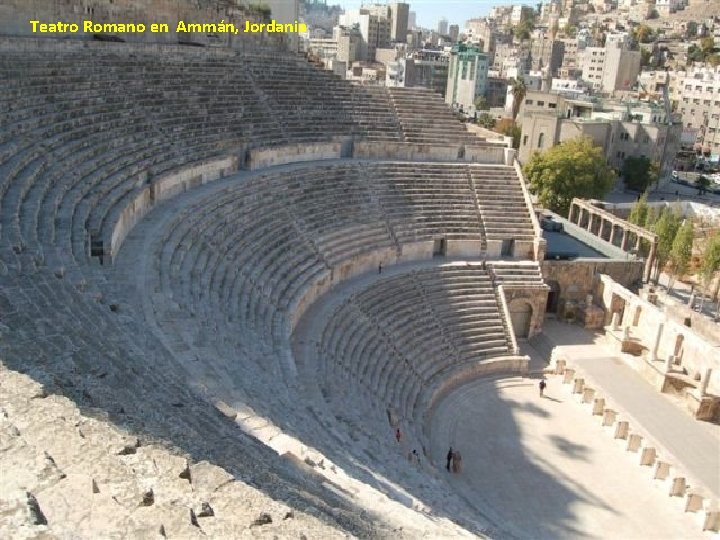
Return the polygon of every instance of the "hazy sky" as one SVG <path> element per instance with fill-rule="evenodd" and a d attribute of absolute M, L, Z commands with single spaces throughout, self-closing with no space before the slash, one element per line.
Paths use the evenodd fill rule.
<path fill-rule="evenodd" d="M 410 10 L 416 12 L 418 25 L 428 28 L 436 28 L 438 20 L 444 17 L 452 24 L 459 24 L 461 31 L 467 19 L 487 14 L 492 6 L 512 3 L 511 1 L 495 0 L 405 0 L 410 6 Z M 363 0 L 327 0 L 328 5 L 338 4 L 345 8 L 355 9 L 361 6 Z M 390 3 L 385 0 L 369 0 L 364 3 Z"/>

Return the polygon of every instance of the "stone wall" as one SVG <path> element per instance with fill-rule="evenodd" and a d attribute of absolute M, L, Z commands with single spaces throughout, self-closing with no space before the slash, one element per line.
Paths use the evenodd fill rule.
<path fill-rule="evenodd" d="M 333 141 L 335 142 L 323 143 L 293 144 L 266 148 L 258 148 L 247 151 L 249 152 L 247 167 L 252 170 L 278 165 L 292 163 L 315 160 L 340 158 L 343 146 L 343 141 Z"/>
<path fill-rule="evenodd" d="M 541 332 L 545 314 L 545 310 L 547 302 L 548 290 L 546 287 L 533 287 L 511 286 L 503 286 L 503 291 L 511 318 L 515 312 L 525 310 L 525 306 L 530 306 L 532 312 L 527 336 L 522 336 L 516 329 L 515 334 L 519 337 L 533 337 Z"/>
<path fill-rule="evenodd" d="M 541 263 L 541 268 L 544 280 L 551 286 L 551 290 L 555 289 L 558 295 L 556 313 L 562 313 L 565 303 L 569 301 L 581 302 L 585 300 L 588 294 L 593 294 L 597 285 L 597 276 L 604 273 L 625 287 L 631 288 L 642 279 L 644 265 L 643 261 L 590 259 L 591 260 L 546 260 Z"/>
<path fill-rule="evenodd" d="M 674 372 L 686 374 L 690 380 L 697 382 L 703 377 L 708 369 L 712 370 L 709 381 L 708 392 L 720 396 L 720 350 L 718 346 L 704 339 L 691 329 L 668 318 L 664 312 L 649 302 L 639 297 L 606 275 L 599 277 L 595 300 L 604 307 L 609 318 L 613 309 L 623 314 L 619 322 L 618 332 L 627 327 L 631 338 L 638 341 L 646 353 L 646 357 L 651 357 L 653 350 L 661 367 L 671 354 L 675 357 L 672 368 Z"/>
<path fill-rule="evenodd" d="M 409 160 L 426 160 L 472 162 L 495 164 L 506 164 L 505 147 L 497 145 L 480 146 L 446 145 L 433 145 L 399 142 L 373 142 L 361 140 L 354 143 L 353 157 L 360 158 L 379 158 Z"/>

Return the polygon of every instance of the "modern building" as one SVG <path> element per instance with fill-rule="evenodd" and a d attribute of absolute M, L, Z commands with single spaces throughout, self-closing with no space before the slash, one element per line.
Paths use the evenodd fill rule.
<path fill-rule="evenodd" d="M 446 94 L 445 99 L 446 103 L 457 107 L 466 112 L 473 111 L 476 97 L 485 95 L 487 83 L 488 63 L 487 55 L 482 52 L 478 47 L 464 44 L 456 44 L 451 50 Z"/>
<path fill-rule="evenodd" d="M 669 174 L 676 154 L 680 147 L 682 130 L 679 115 L 672 114 L 668 116 L 665 107 L 655 102 L 648 102 L 591 98 L 578 96 L 573 98 L 546 92 L 528 92 L 518 114 L 522 125 L 519 160 L 525 163 L 535 151 L 551 147 L 563 141 L 581 136 L 587 136 L 604 149 L 608 162 L 614 168 L 620 171 L 626 158 L 643 156 L 662 164 L 663 174 Z"/>
<path fill-rule="evenodd" d="M 459 35 L 459 25 L 450 25 L 448 30 L 448 34 L 452 42 L 457 42 Z"/>
<path fill-rule="evenodd" d="M 635 84 L 640 71 L 641 52 L 630 50 L 619 41 L 607 43 L 605 47 L 586 47 L 579 56 L 583 79 L 589 83 L 596 91 L 611 93 L 617 90 L 630 90 Z"/>
<path fill-rule="evenodd" d="M 677 109 L 682 115 L 683 126 L 687 129 L 697 129 L 696 150 L 715 161 L 720 160 L 720 66 L 714 68 L 708 67 L 693 67 L 685 73 L 678 73 L 678 100 Z"/>
<path fill-rule="evenodd" d="M 533 40 L 530 47 L 531 70 L 543 70 L 548 72 L 551 76 L 555 76 L 563 60 L 564 48 L 564 43 L 560 40 L 551 39 L 544 35 L 542 38 Z"/>
<path fill-rule="evenodd" d="M 530 20 L 535 12 L 533 8 L 529 6 L 525 5 L 516 5 L 512 7 L 511 12 L 510 21 L 512 25 L 516 25 L 526 20 Z"/>
<path fill-rule="evenodd" d="M 391 20 L 389 16 L 389 6 L 371 6 L 362 8 L 355 10 L 348 10 L 340 16 L 339 20 L 340 26 L 351 27 L 356 27 L 362 37 L 361 45 L 358 54 L 358 58 L 365 61 L 373 61 L 375 58 L 375 50 L 379 47 L 384 48 L 390 45 L 390 32 Z"/>
<path fill-rule="evenodd" d="M 437 30 L 440 35 L 447 35 L 448 33 L 448 23 L 447 19 L 443 18 L 441 18 L 438 23 Z"/>
<path fill-rule="evenodd" d="M 390 28 L 390 42 L 396 42 L 405 43 L 406 41 L 409 24 L 409 3 L 391 3 L 390 6 L 391 21 Z"/>
<path fill-rule="evenodd" d="M 417 19 L 416 12 L 414 11 L 409 11 L 408 18 L 408 30 L 415 30 L 417 27 Z"/>

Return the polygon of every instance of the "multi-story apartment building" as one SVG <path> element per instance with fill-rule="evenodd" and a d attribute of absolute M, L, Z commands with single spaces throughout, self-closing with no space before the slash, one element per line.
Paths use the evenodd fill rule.
<path fill-rule="evenodd" d="M 707 67 L 695 67 L 690 69 L 685 73 L 678 73 L 677 109 L 682 115 L 682 121 L 685 128 L 690 129 L 697 129 L 696 148 L 714 160 L 720 159 L 720 66 L 715 68 Z"/>
<path fill-rule="evenodd" d="M 611 41 L 604 47 L 586 47 L 580 55 L 580 67 L 582 71 L 584 80 L 591 84 L 596 91 L 610 93 L 617 90 L 628 90 L 636 83 L 637 77 L 640 72 L 640 64 L 641 56 L 640 51 L 633 51 L 628 49 L 619 41 Z"/>
<path fill-rule="evenodd" d="M 447 89 L 445 96 L 446 103 L 456 106 L 467 112 L 474 110 L 474 105 L 476 97 L 485 95 L 486 91 L 488 71 L 488 58 L 478 47 L 464 44 L 456 44 L 451 50 L 448 74 Z"/>
<path fill-rule="evenodd" d="M 543 70 L 549 73 L 550 77 L 555 75 L 563 60 L 564 44 L 561 40 L 550 39 L 547 35 L 537 39 L 533 39 L 531 43 L 530 50 L 531 70 Z"/>
<path fill-rule="evenodd" d="M 524 163 L 536 151 L 545 149 L 566 140 L 581 136 L 591 137 L 595 144 L 603 148 L 609 164 L 620 171 L 626 158 L 632 156 L 645 156 L 662 164 L 663 174 L 669 174 L 674 158 L 680 146 L 682 126 L 678 115 L 667 115 L 665 108 L 658 103 L 620 100 L 608 100 L 578 96 L 572 98 L 545 92 L 528 92 L 519 112 L 522 128 L 519 158 Z"/>

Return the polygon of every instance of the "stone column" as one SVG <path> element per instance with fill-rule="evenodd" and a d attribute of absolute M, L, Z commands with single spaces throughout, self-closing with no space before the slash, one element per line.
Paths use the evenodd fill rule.
<path fill-rule="evenodd" d="M 610 235 L 609 242 L 614 245 L 614 243 L 616 232 L 616 224 L 611 222 L 611 230 Z"/>
<path fill-rule="evenodd" d="M 619 330 L 620 320 L 620 314 L 619 312 L 615 312 L 612 314 L 611 327 L 613 331 L 617 331 Z"/>
<path fill-rule="evenodd" d="M 568 219 L 571 223 L 575 223 L 574 217 L 578 217 L 576 215 L 577 210 L 577 206 L 575 202 L 572 202 L 569 211 Z"/>
<path fill-rule="evenodd" d="M 673 354 L 669 354 L 666 360 L 665 365 L 665 372 L 666 374 L 671 372 L 674 359 L 674 355 Z"/>
<path fill-rule="evenodd" d="M 701 380 L 700 389 L 700 397 L 703 397 L 706 393 L 712 371 L 712 369 L 708 367 L 705 371 Z"/>
<path fill-rule="evenodd" d="M 644 279 L 645 282 L 649 282 L 651 277 L 652 269 L 655 261 L 657 248 L 657 241 L 654 241 L 651 246 L 650 251 L 647 258 L 645 266 Z"/>
<path fill-rule="evenodd" d="M 628 251 L 629 235 L 629 231 L 623 227 L 622 232 L 621 249 L 626 252 Z"/>
<path fill-rule="evenodd" d="M 592 233 L 592 227 L 594 215 L 589 209 L 587 209 L 588 217 L 588 222 L 586 226 L 586 230 L 591 233 Z"/>
<path fill-rule="evenodd" d="M 664 327 L 664 323 L 659 323 L 657 329 L 653 345 L 650 354 L 650 361 L 657 361 L 658 357 L 658 351 Z"/>

